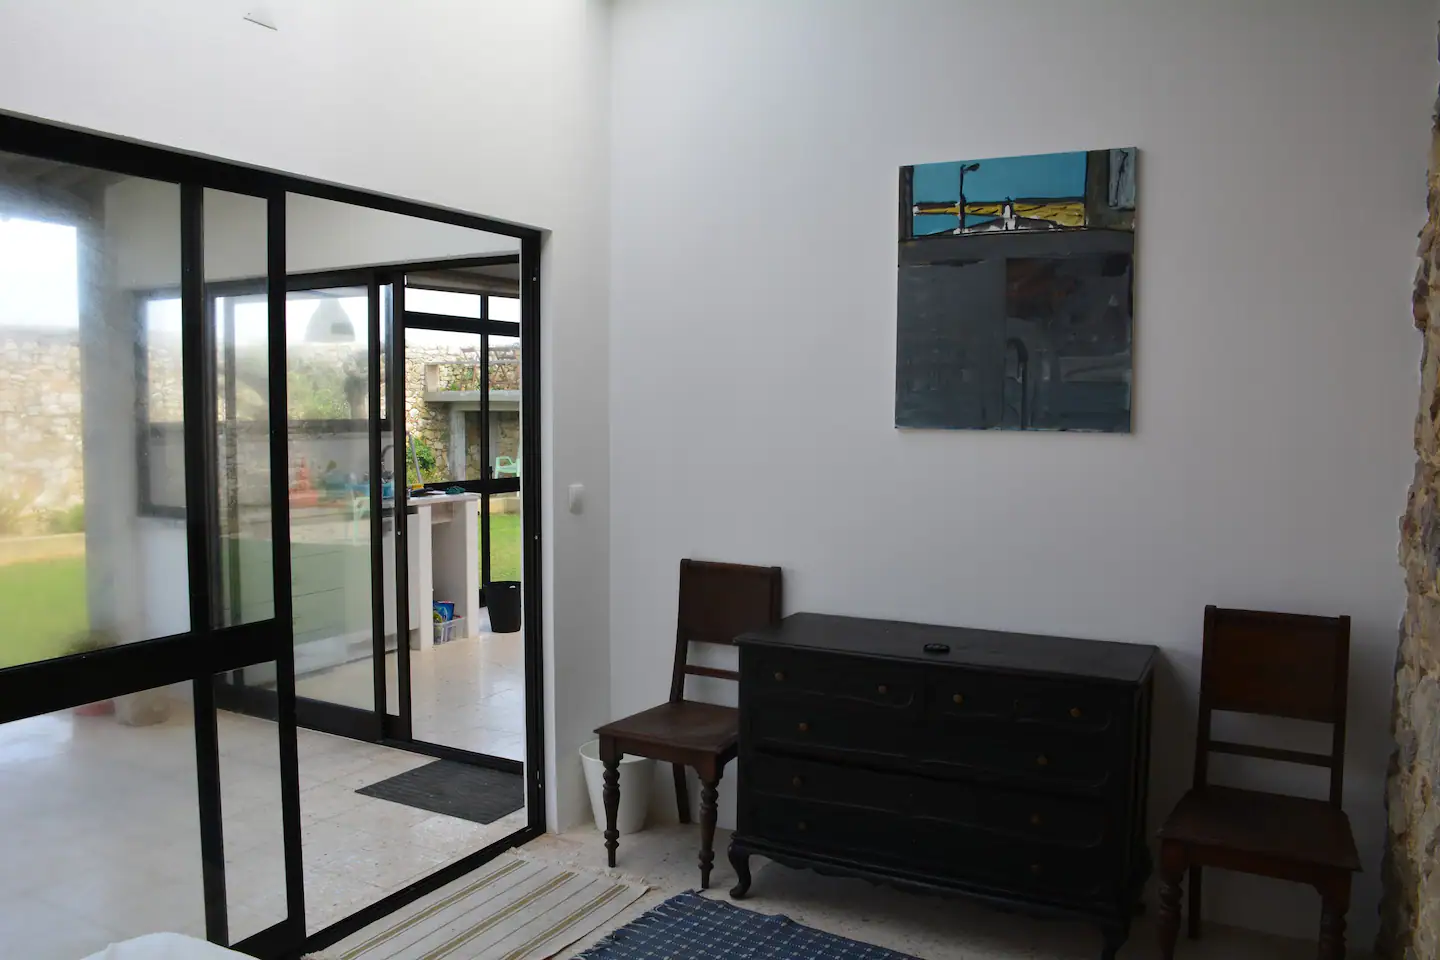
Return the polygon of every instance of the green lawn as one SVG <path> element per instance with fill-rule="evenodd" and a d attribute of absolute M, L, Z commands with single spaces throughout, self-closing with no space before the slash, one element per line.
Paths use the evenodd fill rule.
<path fill-rule="evenodd" d="M 0 668 L 46 659 L 64 654 L 76 635 L 88 628 L 85 592 L 85 560 L 83 556 L 0 565 Z M 521 517 L 517 514 L 495 514 L 490 517 L 491 529 L 490 578 L 496 580 L 521 580 Z"/>
<path fill-rule="evenodd" d="M 490 516 L 491 540 L 490 563 L 490 577 L 492 581 L 521 580 L 521 517 L 517 514 L 495 514 Z"/>
<path fill-rule="evenodd" d="M 0 566 L 0 668 L 46 659 L 65 654 L 75 635 L 88 628 L 85 589 L 85 557 L 78 556 Z"/>

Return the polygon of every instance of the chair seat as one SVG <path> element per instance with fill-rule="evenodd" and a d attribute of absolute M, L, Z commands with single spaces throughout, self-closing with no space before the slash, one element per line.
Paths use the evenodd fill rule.
<path fill-rule="evenodd" d="M 1263 855 L 1284 861 L 1360 871 L 1361 865 L 1348 818 L 1343 811 L 1319 800 L 1212 785 L 1191 791 L 1182 798 L 1159 833 L 1161 839 Z"/>
<path fill-rule="evenodd" d="M 681 701 L 661 705 L 606 724 L 595 731 L 597 735 L 631 743 L 664 745 L 671 747 L 719 754 L 733 749 L 738 741 L 739 714 L 736 708 L 699 702 Z"/>

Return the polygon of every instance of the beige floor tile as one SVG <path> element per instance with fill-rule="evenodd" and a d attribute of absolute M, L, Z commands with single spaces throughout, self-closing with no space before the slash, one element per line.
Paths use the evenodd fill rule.
<path fill-rule="evenodd" d="M 164 929 L 204 936 L 192 719 L 187 706 L 154 727 L 125 727 L 111 717 L 81 718 L 65 713 L 0 725 L 0 814 L 26 827 L 0 836 L 0 958 L 71 960 L 99 950 L 112 940 Z M 524 826 L 524 812 L 487 827 L 359 795 L 354 790 L 434 760 L 422 755 L 302 730 L 298 736 L 301 764 L 302 842 L 308 927 L 312 932 Z M 284 862 L 276 727 L 272 722 L 222 713 L 219 718 L 227 891 L 232 936 L 243 937 L 273 925 L 285 916 Z"/>

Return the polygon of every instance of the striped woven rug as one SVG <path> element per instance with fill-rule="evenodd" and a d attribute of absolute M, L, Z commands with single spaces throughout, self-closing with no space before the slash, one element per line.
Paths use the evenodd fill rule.
<path fill-rule="evenodd" d="M 470 874 L 318 954 L 311 960 L 534 960 L 551 956 L 608 921 L 647 892 L 646 884 L 507 854 L 486 865 L 478 874 Z"/>

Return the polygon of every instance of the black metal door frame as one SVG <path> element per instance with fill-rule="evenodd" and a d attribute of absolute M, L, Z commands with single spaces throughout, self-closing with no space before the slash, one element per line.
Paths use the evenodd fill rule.
<path fill-rule="evenodd" d="M 544 831 L 540 496 L 539 230 L 445 208 L 269 171 L 0 113 L 0 150 L 181 185 L 182 364 L 184 377 L 186 522 L 191 623 L 189 632 L 0 670 L 0 724 L 181 681 L 193 684 L 203 887 L 208 938 L 228 941 L 216 709 L 229 686 L 217 678 L 253 665 L 275 663 L 278 687 L 271 703 L 278 730 L 287 917 L 233 947 L 263 959 L 322 949 Z M 527 827 L 459 860 L 310 937 L 306 938 L 296 733 L 301 711 L 295 693 L 288 473 L 286 291 L 296 279 L 286 275 L 286 193 L 295 193 L 513 237 L 521 241 L 521 336 L 532 349 L 522 351 L 522 407 L 532 424 L 522 435 L 524 531 Z M 267 204 L 268 397 L 271 420 L 269 439 L 274 619 L 226 628 L 216 623 L 217 476 L 213 384 L 214 324 L 206 322 L 202 191 L 208 188 L 262 198 Z M 392 357 L 403 335 L 403 324 L 397 324 Z"/>
<path fill-rule="evenodd" d="M 382 716 L 384 742 L 442 758 L 455 759 L 520 775 L 526 766 L 520 761 L 417 739 L 414 735 L 409 628 L 408 524 L 414 509 L 409 506 L 410 484 L 406 481 L 409 451 L 405 412 L 405 347 L 407 330 L 425 330 L 473 335 L 480 340 L 482 453 L 488 448 L 488 336 L 493 335 L 515 336 L 522 344 L 521 363 L 526 353 L 522 324 L 489 319 L 489 294 L 481 294 L 481 314 L 478 319 L 411 311 L 405 308 L 405 276 L 417 270 L 409 265 L 394 268 L 377 279 L 390 286 L 389 311 L 380 319 L 388 331 L 384 367 L 389 379 L 386 385 L 394 479 L 393 540 L 395 575 L 393 603 L 396 611 L 398 712 Z M 491 478 L 487 475 L 477 480 L 456 479 L 420 484 L 426 489 L 460 489 L 481 494 L 481 591 L 489 570 L 489 495 L 522 491 L 522 478 Z M 522 494 L 522 532 L 531 525 L 523 512 L 529 499 Z M 376 612 L 377 633 L 383 633 L 383 609 Z M 519 257 L 487 258 L 490 262 L 519 262 Z M 527 632 L 526 663 L 532 658 Z M 522 390 L 522 420 L 528 419 Z M 526 701 L 528 705 L 530 684 L 527 677 Z M 383 550 L 383 541 L 377 536 L 374 541 Z M 528 430 L 522 427 L 522 441 Z"/>

